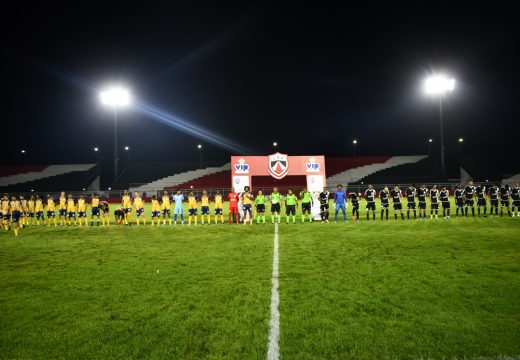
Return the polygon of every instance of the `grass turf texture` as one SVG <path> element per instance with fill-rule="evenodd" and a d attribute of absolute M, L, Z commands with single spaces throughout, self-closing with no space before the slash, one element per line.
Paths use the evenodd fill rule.
<path fill-rule="evenodd" d="M 235 226 L 223 225 L 178 227 L 160 227 L 26 228 L 16 240 L 12 233 L 0 232 L 0 358 L 214 358 L 263 359 L 266 355 L 270 301 L 273 225 Z M 441 359 L 489 357 L 520 355 L 520 218 L 458 218 L 421 221 L 364 221 L 363 210 L 360 224 L 294 224 L 280 226 L 280 272 L 281 356 L 285 359 L 335 358 L 340 359 Z"/>

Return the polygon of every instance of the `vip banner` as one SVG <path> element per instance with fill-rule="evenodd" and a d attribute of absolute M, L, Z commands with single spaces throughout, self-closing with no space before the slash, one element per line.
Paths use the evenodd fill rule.
<path fill-rule="evenodd" d="M 287 176 L 296 175 L 306 175 L 308 190 L 312 192 L 321 192 L 326 183 L 325 163 L 324 156 L 289 156 L 286 154 L 277 153 L 267 156 L 231 156 L 231 165 L 232 187 L 237 192 L 242 192 L 245 186 L 253 187 L 253 176 L 270 176 L 276 179 L 281 179 Z"/>

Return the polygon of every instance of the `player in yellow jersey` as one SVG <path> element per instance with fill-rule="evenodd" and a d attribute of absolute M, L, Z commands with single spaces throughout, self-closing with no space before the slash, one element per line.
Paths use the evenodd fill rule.
<path fill-rule="evenodd" d="M 55 209 L 55 204 L 54 199 L 50 196 L 52 195 L 47 195 L 47 214 L 48 226 L 52 225 L 51 224 L 51 217 L 53 220 L 54 226 L 57 226 L 56 220 Z"/>
<path fill-rule="evenodd" d="M 214 204 L 215 220 L 215 224 L 219 223 L 218 222 L 218 217 L 220 216 L 221 221 L 222 225 L 224 223 L 223 206 L 223 202 L 221 193 L 217 190 L 216 194 L 214 198 L 215 206 Z"/>
<path fill-rule="evenodd" d="M 11 220 L 9 203 L 9 199 L 7 194 L 5 194 L 2 200 L 1 204 L 1 208 L 3 220 L 3 224 L 7 232 L 10 228 L 10 220 Z"/>
<path fill-rule="evenodd" d="M 23 195 L 19 195 L 19 199 L 21 207 L 21 211 L 20 224 L 22 228 L 25 228 L 26 226 L 26 216 L 28 211 L 27 210 L 27 202 L 24 197 Z"/>
<path fill-rule="evenodd" d="M 124 190 L 124 193 L 122 199 L 122 207 L 124 214 L 124 224 L 128 226 L 130 225 L 129 219 L 130 219 L 132 207 L 132 200 L 128 193 L 128 190 Z"/>
<path fill-rule="evenodd" d="M 13 225 L 13 229 L 16 237 L 17 235 L 18 237 L 19 229 L 19 224 L 21 216 L 22 208 L 20 201 L 14 196 L 13 197 L 12 195 L 10 203 L 9 201 L 9 206 L 11 217 L 11 221 Z"/>
<path fill-rule="evenodd" d="M 204 224 L 204 216 L 206 215 L 208 223 L 209 224 L 211 223 L 210 218 L 209 198 L 207 192 L 208 191 L 203 191 L 203 194 L 201 198 L 201 223 Z"/>
<path fill-rule="evenodd" d="M 146 225 L 146 220 L 144 212 L 144 200 L 143 200 L 138 192 L 134 192 L 134 206 L 136 210 L 136 218 L 137 226 L 141 225 L 140 224 L 140 217 L 143 221 L 143 225 Z"/>
<path fill-rule="evenodd" d="M 244 224 L 248 223 L 247 222 L 247 218 L 249 217 L 249 222 L 251 226 L 253 224 L 252 205 L 253 200 L 253 196 L 250 192 L 250 188 L 249 186 L 245 186 L 244 188 L 244 192 L 242 196 L 243 207 L 244 211 Z"/>
<path fill-rule="evenodd" d="M 152 206 L 151 223 L 152 227 L 154 224 L 155 220 L 157 220 L 157 225 L 160 225 L 160 218 L 161 206 L 158 199 L 156 195 L 153 195 L 152 198 L 151 202 Z"/>
<path fill-rule="evenodd" d="M 77 204 L 78 218 L 79 226 L 82 226 L 83 219 L 85 221 L 85 225 L 88 226 L 88 220 L 86 216 L 87 208 L 86 201 L 83 195 L 80 195 Z"/>
<path fill-rule="evenodd" d="M 193 193 L 194 192 L 190 192 L 188 198 L 188 211 L 189 215 L 188 220 L 188 225 L 191 225 L 192 217 L 194 218 L 194 224 L 197 225 L 197 221 L 198 219 L 197 214 L 197 210 L 198 204 L 197 206 L 197 201 Z"/>
<path fill-rule="evenodd" d="M 60 222 L 60 226 L 62 226 L 66 225 L 67 209 L 67 200 L 64 192 L 61 192 L 59 199 L 59 214 L 58 212 Z"/>
<path fill-rule="evenodd" d="M 69 194 L 67 199 L 66 212 L 67 210 L 68 225 L 71 226 L 72 224 L 72 220 L 73 218 L 73 223 L 75 227 L 77 225 L 76 220 L 76 208 L 74 200 L 71 194 Z"/>
<path fill-rule="evenodd" d="M 163 222 L 163 226 L 167 225 L 166 224 L 166 218 L 168 218 L 170 227 L 172 225 L 171 212 L 171 204 L 170 197 L 167 191 L 164 191 L 162 198 L 162 208 Z"/>
<path fill-rule="evenodd" d="M 35 199 L 34 195 L 31 195 L 30 199 L 27 202 L 27 215 L 26 213 L 27 218 L 26 221 L 29 226 L 29 222 L 30 220 L 30 224 L 33 225 L 35 224 Z"/>
<path fill-rule="evenodd" d="M 44 216 L 44 205 L 40 195 L 36 195 L 36 199 L 34 207 L 34 209 L 36 216 L 37 225 L 40 226 L 40 221 L 41 221 L 43 225 L 45 221 Z M 33 213 L 33 217 L 34 219 L 34 215 Z"/>
<path fill-rule="evenodd" d="M 97 217 L 97 226 L 99 226 L 100 222 L 100 216 L 99 201 L 100 203 L 99 197 L 97 193 L 94 193 L 94 194 L 91 200 L 91 221 L 90 225 L 93 226 L 94 222 L 94 217 Z"/>

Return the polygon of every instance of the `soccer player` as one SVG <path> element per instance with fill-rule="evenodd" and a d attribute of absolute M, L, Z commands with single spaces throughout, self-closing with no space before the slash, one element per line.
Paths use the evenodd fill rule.
<path fill-rule="evenodd" d="M 312 222 L 311 206 L 312 196 L 311 192 L 308 191 L 307 188 L 303 188 L 299 195 L 300 195 L 301 203 L 302 218 L 302 222 L 304 222 L 305 216 L 305 214 L 308 214 L 309 218 L 309 222 Z"/>
<path fill-rule="evenodd" d="M 437 188 L 437 185 L 433 185 L 432 189 L 430 191 L 430 199 L 431 203 L 430 205 L 431 211 L 430 218 L 433 219 L 435 214 L 435 218 L 438 219 L 439 199 L 439 192 Z"/>
<path fill-rule="evenodd" d="M 335 193 L 334 199 L 335 207 L 335 222 L 339 221 L 338 220 L 338 215 L 340 210 L 342 211 L 344 222 L 347 223 L 346 208 L 346 204 L 347 200 L 346 193 L 343 189 L 343 187 L 341 184 L 337 185 L 337 190 Z"/>
<path fill-rule="evenodd" d="M 79 227 L 80 226 L 82 226 L 82 222 L 84 218 L 85 221 L 85 225 L 88 226 L 88 221 L 86 217 L 86 202 L 83 195 L 80 195 L 77 206 Z"/>
<path fill-rule="evenodd" d="M 450 219 L 450 209 L 449 192 L 446 186 L 443 186 L 442 190 L 440 192 L 440 200 L 442 204 L 443 211 L 443 215 L 444 219 Z"/>
<path fill-rule="evenodd" d="M 30 224 L 32 225 L 36 224 L 34 223 L 35 219 L 35 199 L 34 195 L 31 195 L 30 199 L 27 202 L 27 223 L 29 226 L 29 218 L 30 220 Z"/>
<path fill-rule="evenodd" d="M 471 207 L 472 215 L 473 216 L 475 216 L 474 200 L 475 194 L 475 187 L 473 181 L 469 181 L 468 185 L 464 188 L 465 200 L 465 216 L 468 216 L 468 208 Z"/>
<path fill-rule="evenodd" d="M 354 192 L 353 192 L 349 194 L 349 196 L 352 206 L 352 215 L 353 221 L 355 221 L 359 222 L 359 197 L 358 193 Z"/>
<path fill-rule="evenodd" d="M 13 225 L 13 229 L 16 237 L 19 233 L 19 224 L 21 216 L 21 213 L 22 209 L 20 201 L 14 196 L 12 196 L 9 205 L 10 210 L 9 211 L 11 215 L 11 222 Z"/>
<path fill-rule="evenodd" d="M 328 217 L 329 219 L 329 198 L 330 194 L 325 187 L 324 187 L 322 192 L 319 194 L 320 210 L 321 217 L 322 223 L 326 222 L 327 223 L 329 222 Z"/>
<path fill-rule="evenodd" d="M 114 212 L 114 214 L 116 222 L 117 225 L 124 224 L 125 220 L 125 209 L 124 209 L 121 204 Z"/>
<path fill-rule="evenodd" d="M 25 222 L 25 220 L 27 212 L 27 202 L 24 197 L 23 195 L 19 195 L 19 199 L 21 207 L 21 210 L 20 223 L 23 229 L 24 228 L 26 227 Z"/>
<path fill-rule="evenodd" d="M 287 194 L 285 199 L 286 213 L 286 221 L 288 225 L 289 223 L 289 217 L 291 214 L 293 224 L 295 224 L 296 220 L 296 208 L 298 204 L 298 200 L 296 195 L 294 194 L 292 189 L 288 189 L 288 194 Z"/>
<path fill-rule="evenodd" d="M 188 225 L 191 225 L 192 220 L 192 216 L 194 219 L 194 224 L 197 225 L 198 218 L 197 213 L 197 206 L 198 208 L 197 200 L 194 195 L 193 192 L 190 192 L 188 198 L 188 208 L 189 214 L 188 221 Z"/>
<path fill-rule="evenodd" d="M 369 183 L 368 188 L 365 192 L 366 208 L 367 213 L 366 214 L 367 220 L 369 220 L 370 216 L 370 211 L 372 211 L 372 216 L 374 221 L 375 219 L 376 213 L 376 207 L 375 202 L 376 192 L 372 185 L 370 184 Z"/>
<path fill-rule="evenodd" d="M 105 226 L 105 219 L 108 227 L 110 224 L 110 214 L 109 203 L 106 201 L 100 201 L 99 204 L 99 208 L 102 214 L 101 213 L 102 222 L 102 226 Z"/>
<path fill-rule="evenodd" d="M 130 222 L 129 222 L 131 214 L 132 208 L 132 200 L 128 192 L 128 190 L 124 190 L 123 196 L 122 199 L 123 221 L 126 226 L 130 226 Z"/>
<path fill-rule="evenodd" d="M 169 223 L 170 227 L 172 225 L 171 212 L 171 204 L 170 197 L 167 191 L 163 191 L 162 202 L 162 206 L 163 226 L 167 225 L 166 224 L 166 218 L 168 218 Z"/>
<path fill-rule="evenodd" d="M 511 216 L 510 201 L 510 195 L 509 186 L 506 184 L 501 186 L 500 191 L 501 206 L 500 209 L 500 216 L 503 216 L 503 212 L 504 206 L 507 210 L 509 216 Z"/>
<path fill-rule="evenodd" d="M 76 208 L 74 200 L 71 194 L 68 195 L 66 209 L 68 221 L 68 225 L 71 226 L 72 224 L 72 218 L 73 220 L 74 226 L 76 226 Z"/>
<path fill-rule="evenodd" d="M 156 219 L 158 227 L 160 224 L 160 220 L 161 206 L 158 199 L 156 195 L 153 195 L 152 198 L 151 203 L 152 207 L 151 220 L 151 224 L 153 227 Z"/>
<path fill-rule="evenodd" d="M 62 226 L 66 225 L 67 209 L 67 199 L 65 195 L 65 192 L 61 192 L 59 199 L 59 212 L 60 226 Z"/>
<path fill-rule="evenodd" d="M 203 225 L 205 224 L 204 220 L 204 216 L 206 215 L 209 226 L 211 224 L 210 215 L 209 198 L 206 190 L 204 190 L 201 199 L 201 224 Z"/>
<path fill-rule="evenodd" d="M 407 218 L 410 219 L 410 213 L 412 209 L 413 211 L 414 219 L 416 219 L 417 218 L 415 197 L 417 193 L 417 190 L 415 184 L 411 184 L 413 185 L 408 186 L 406 190 L 407 204 Z"/>
<path fill-rule="evenodd" d="M 483 208 L 483 217 L 486 217 L 487 209 L 487 205 L 485 195 L 486 189 L 484 185 L 483 184 L 479 184 L 476 188 L 475 190 L 477 199 L 477 209 L 478 217 L 480 217 L 481 213 L 481 208 Z"/>
<path fill-rule="evenodd" d="M 99 201 L 100 203 L 99 197 L 97 193 L 96 192 L 93 196 L 93 198 L 91 200 L 91 226 L 93 226 L 94 221 L 94 217 L 97 217 L 97 226 L 101 225 L 100 224 L 100 216 Z"/>
<path fill-rule="evenodd" d="M 238 195 L 232 188 L 230 192 L 228 195 L 229 204 L 228 221 L 229 224 L 237 222 L 236 223 L 238 224 L 239 219 L 238 218 Z"/>
<path fill-rule="evenodd" d="M 256 220 L 259 225 L 260 221 L 261 219 L 264 225 L 266 223 L 265 214 L 265 207 L 266 197 L 261 190 L 259 190 L 257 196 L 255 197 L 256 215 Z"/>
<path fill-rule="evenodd" d="M 398 185 L 395 185 L 393 190 L 390 192 L 392 198 L 394 213 L 395 220 L 397 220 L 398 215 L 396 214 L 399 212 L 401 216 L 402 220 L 405 220 L 401 201 L 402 193 Z"/>
<path fill-rule="evenodd" d="M 384 189 L 380 191 L 379 196 L 381 203 L 381 220 L 383 220 L 383 217 L 386 212 L 386 220 L 388 220 L 389 216 L 389 198 L 390 196 L 388 187 L 385 187 Z"/>
<path fill-rule="evenodd" d="M 10 212 L 9 199 L 7 194 L 5 194 L 2 200 L 1 205 L 2 214 L 3 220 L 3 224 L 7 232 L 10 228 L 10 223 L 11 217 Z"/>
<path fill-rule="evenodd" d="M 214 199 L 215 204 L 214 206 L 215 220 L 215 224 L 219 223 L 218 222 L 218 216 L 220 216 L 221 222 L 223 224 L 224 224 L 223 205 L 222 195 L 221 194 L 219 190 L 217 190 Z"/>
<path fill-rule="evenodd" d="M 420 188 L 418 189 L 417 194 L 418 200 L 419 216 L 422 220 L 426 220 L 426 207 L 427 207 L 426 203 L 426 199 L 428 195 L 428 190 L 425 184 L 422 184 Z"/>
<path fill-rule="evenodd" d="M 493 217 L 493 212 L 495 212 L 495 215 L 498 216 L 498 212 L 499 202 L 498 198 L 499 194 L 499 188 L 497 184 L 493 184 L 489 189 L 488 195 L 490 203 L 490 216 Z"/>
<path fill-rule="evenodd" d="M 244 214 L 243 219 L 245 224 L 247 223 L 247 219 L 249 216 L 249 222 L 251 226 L 253 224 L 252 205 L 253 200 L 253 196 L 250 192 L 250 188 L 249 186 L 245 186 L 244 188 L 244 192 L 242 196 L 243 201 L 242 199 L 244 210 Z"/>
<path fill-rule="evenodd" d="M 512 207 L 512 215 L 514 218 L 515 214 L 515 207 L 517 211 L 517 217 L 520 217 L 520 187 L 518 182 L 516 182 L 513 187 L 511 187 Z"/>
<path fill-rule="evenodd" d="M 274 225 L 275 221 L 275 216 L 279 224 L 281 220 L 281 209 L 282 195 L 278 192 L 278 188 L 274 187 L 272 192 L 269 197 L 269 200 L 271 204 L 271 220 Z"/>
<path fill-rule="evenodd" d="M 175 209 L 174 210 L 174 223 L 176 226 L 178 217 L 180 214 L 180 218 L 181 224 L 184 224 L 183 206 L 184 196 L 181 192 L 180 190 L 177 190 L 175 195 L 173 197 Z"/>
<path fill-rule="evenodd" d="M 144 200 L 139 193 L 140 192 L 135 192 L 134 195 L 134 205 L 136 212 L 136 222 L 138 227 L 140 224 L 140 219 L 144 220 L 143 221 L 143 225 L 146 225 L 146 219 L 144 211 Z"/>
<path fill-rule="evenodd" d="M 51 219 L 52 217 L 53 221 L 55 227 L 57 226 L 55 210 L 55 204 L 54 200 L 49 193 L 47 196 L 47 225 L 50 226 L 51 224 Z"/>
<path fill-rule="evenodd" d="M 239 221 L 237 222 L 241 223 L 243 221 L 244 217 L 243 197 L 243 195 L 242 193 L 238 193 L 238 209 Z"/>
<path fill-rule="evenodd" d="M 465 198 L 464 193 L 464 189 L 462 188 L 462 184 L 459 184 L 457 188 L 454 193 L 455 200 L 456 206 L 456 215 L 458 218 L 459 212 L 460 209 L 461 216 L 464 216 L 464 200 Z M 498 206 L 498 199 L 497 201 L 497 208 Z M 498 215 L 498 211 L 497 209 L 497 213 Z"/>
<path fill-rule="evenodd" d="M 36 199 L 34 202 L 32 214 L 31 215 L 31 210 L 30 205 L 28 205 L 29 213 L 29 217 L 31 217 L 34 222 L 34 217 L 36 213 L 36 217 L 37 225 L 40 226 L 40 221 L 41 219 L 43 225 L 45 221 L 44 216 L 44 207 L 42 199 L 41 200 L 40 195 L 36 195 Z"/>

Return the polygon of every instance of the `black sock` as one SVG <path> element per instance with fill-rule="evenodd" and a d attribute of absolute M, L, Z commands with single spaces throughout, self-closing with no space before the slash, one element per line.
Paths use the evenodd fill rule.
<path fill-rule="evenodd" d="M 405 219 L 404 214 L 405 213 L 401 213 L 401 217 L 403 221 Z"/>
<path fill-rule="evenodd" d="M 369 220 L 369 215 L 368 211 L 366 215 L 367 221 Z"/>
<path fill-rule="evenodd" d="M 374 210 L 373 212 L 373 219 L 374 221 L 376 217 L 375 212 Z"/>
<path fill-rule="evenodd" d="M 414 219 L 416 219 L 416 210 L 413 211 L 414 215 Z"/>
<path fill-rule="evenodd" d="M 384 209 L 382 209 L 381 212 L 381 220 L 383 220 L 384 214 Z"/>
<path fill-rule="evenodd" d="M 386 220 L 388 220 L 389 214 L 389 209 L 386 209 Z"/>
<path fill-rule="evenodd" d="M 474 207 L 470 208 L 472 209 L 472 216 L 475 216 L 475 211 Z"/>
<path fill-rule="evenodd" d="M 407 214 L 407 218 L 410 219 L 410 212 L 408 209 Z"/>
<path fill-rule="evenodd" d="M 397 213 L 394 213 L 395 220 L 397 220 Z"/>

